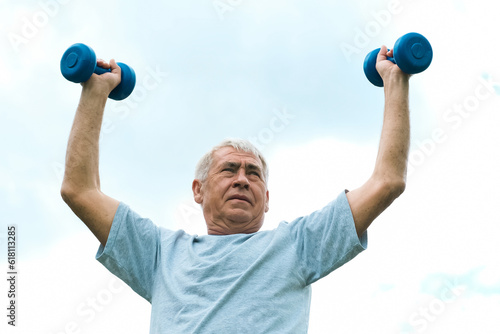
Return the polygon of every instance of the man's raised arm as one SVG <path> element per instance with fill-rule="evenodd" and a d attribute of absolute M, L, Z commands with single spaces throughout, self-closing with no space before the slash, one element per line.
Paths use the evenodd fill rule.
<path fill-rule="evenodd" d="M 387 48 L 383 45 L 377 59 L 377 69 L 384 82 L 385 105 L 383 126 L 376 163 L 373 174 L 363 186 L 347 193 L 347 197 L 351 208 L 358 236 L 362 235 L 375 218 L 383 212 L 405 189 L 410 135 L 409 104 L 409 75 L 404 73 L 394 64 L 387 60 L 387 56 L 392 57 L 392 50 L 387 54 Z"/>
<path fill-rule="evenodd" d="M 100 189 L 99 172 L 99 139 L 105 105 L 109 94 L 113 88 L 120 84 L 121 70 L 114 60 L 108 64 L 98 59 L 98 66 L 105 68 L 111 68 L 111 72 L 100 75 L 95 74 L 86 82 L 82 84 L 83 88 L 71 131 L 68 143 L 66 158 L 64 179 L 61 189 L 61 194 L 64 200 L 73 211 L 88 227 L 102 244 L 106 243 L 114 216 L 119 204 L 117 200 L 103 194 Z"/>

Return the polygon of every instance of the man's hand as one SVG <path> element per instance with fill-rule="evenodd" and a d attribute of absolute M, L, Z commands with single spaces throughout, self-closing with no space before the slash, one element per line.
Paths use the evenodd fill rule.
<path fill-rule="evenodd" d="M 378 72 L 382 78 L 384 82 L 385 87 L 385 83 L 389 83 L 393 78 L 399 78 L 408 80 L 411 75 L 404 73 L 396 64 L 386 59 L 389 57 L 393 58 L 393 49 L 387 51 L 387 46 L 382 46 L 380 51 L 377 57 L 376 68 Z"/>
<path fill-rule="evenodd" d="M 99 75 L 93 73 L 88 81 L 82 83 L 83 89 L 82 93 L 82 97 L 90 95 L 94 96 L 97 95 L 105 96 L 107 98 L 110 93 L 121 81 L 121 69 L 113 59 L 108 63 L 101 59 L 97 59 L 97 66 L 106 69 L 111 69 L 111 72 L 106 73 Z"/>

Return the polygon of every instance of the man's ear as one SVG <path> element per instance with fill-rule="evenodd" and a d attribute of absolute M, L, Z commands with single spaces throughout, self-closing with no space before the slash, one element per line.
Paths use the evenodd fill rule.
<path fill-rule="evenodd" d="M 202 189 L 201 191 L 202 186 L 202 182 L 200 180 L 196 179 L 195 179 L 192 184 L 192 187 L 194 199 L 196 203 L 201 204 L 202 204 L 203 200 Z"/>
<path fill-rule="evenodd" d="M 266 193 L 266 197 L 265 210 L 266 214 L 269 210 L 269 192 L 267 189 Z"/>

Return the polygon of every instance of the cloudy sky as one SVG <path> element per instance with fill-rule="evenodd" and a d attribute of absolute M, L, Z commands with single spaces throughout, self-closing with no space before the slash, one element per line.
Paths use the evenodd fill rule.
<path fill-rule="evenodd" d="M 0 258 L 3 275 L 7 277 L 6 227 L 17 225 L 18 259 L 18 326 L 15 331 L 7 325 L 5 306 L 0 327 L 10 333 L 148 333 L 150 306 L 94 260 L 98 242 L 63 202 L 59 194 L 67 141 L 81 87 L 62 78 L 58 64 L 64 51 L 75 42 L 89 44 L 102 59 L 114 58 L 135 68 L 138 83 L 132 95 L 122 102 L 108 101 L 103 128 L 100 161 L 102 190 L 163 227 L 199 234 L 206 233 L 199 208 L 192 201 L 191 186 L 195 164 L 201 155 L 226 137 L 240 137 L 252 140 L 267 156 L 270 166 L 270 211 L 266 216 L 265 230 L 322 207 L 345 189 L 353 189 L 363 184 L 373 169 L 382 122 L 383 89 L 372 86 L 363 75 L 362 66 L 366 53 L 384 44 L 390 48 L 399 37 L 413 30 L 426 36 L 434 48 L 434 60 L 429 70 L 411 78 L 412 142 L 408 182 L 405 193 L 369 227 L 369 249 L 313 287 L 309 333 L 497 333 L 500 323 L 500 281 L 500 268 L 498 252 L 500 183 L 499 177 L 500 77 L 497 5 L 491 0 L 297 1 L 229 0 L 120 2 L 116 1 L 39 0 L 0 2 L 0 209 Z M 0 282 L 0 305 L 7 306 L 7 281 Z"/>

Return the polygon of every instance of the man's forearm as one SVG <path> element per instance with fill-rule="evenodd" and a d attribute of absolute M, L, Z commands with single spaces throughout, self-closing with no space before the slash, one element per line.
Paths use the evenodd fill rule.
<path fill-rule="evenodd" d="M 403 186 L 406 180 L 406 176 L 410 136 L 409 101 L 409 81 L 407 76 L 394 76 L 384 83 L 385 103 L 384 118 L 382 131 L 374 175 L 377 179 Z"/>
<path fill-rule="evenodd" d="M 99 173 L 99 139 L 104 109 L 106 103 L 107 97 L 102 94 L 96 95 L 87 90 L 83 89 L 69 138 L 66 157 L 65 174 L 63 184 L 63 190 L 76 191 L 81 191 L 100 188 Z"/>

